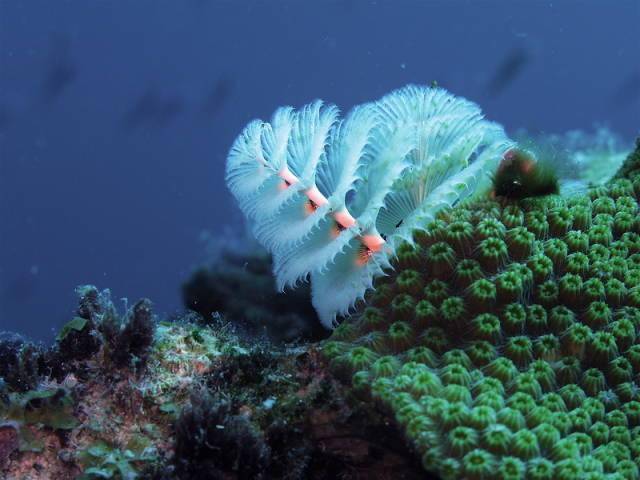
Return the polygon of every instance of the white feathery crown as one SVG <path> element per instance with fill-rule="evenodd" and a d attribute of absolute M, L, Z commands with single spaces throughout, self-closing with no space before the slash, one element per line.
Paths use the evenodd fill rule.
<path fill-rule="evenodd" d="M 257 120 L 250 122 L 233 144 L 227 159 L 226 178 L 229 187 L 251 225 L 256 238 L 273 256 L 273 268 L 279 290 L 310 279 L 313 303 L 325 327 L 334 327 L 337 315 L 347 315 L 372 286 L 374 278 L 383 274 L 400 242 L 412 242 L 413 230 L 423 229 L 441 209 L 452 206 L 487 185 L 501 158 L 513 145 L 499 125 L 484 120 L 479 106 L 441 88 L 410 85 L 393 92 L 374 102 L 355 107 L 344 119 L 339 118 L 338 107 L 317 100 L 296 111 L 290 107 L 278 108 L 270 123 Z"/>

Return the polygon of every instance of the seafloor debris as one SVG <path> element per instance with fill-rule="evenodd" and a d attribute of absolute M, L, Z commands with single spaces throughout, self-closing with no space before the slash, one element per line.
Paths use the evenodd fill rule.
<path fill-rule="evenodd" d="M 244 343 L 234 332 L 232 326 L 221 322 L 205 326 L 180 320 L 152 323 L 147 301 L 137 302 L 124 317 L 117 315 L 107 293 L 88 286 L 80 288 L 81 299 L 78 315 L 63 328 L 54 347 L 36 350 L 44 361 L 42 370 L 25 369 L 26 381 L 3 382 L 0 388 L 0 478 L 15 479 L 135 479 L 211 479 L 398 478 L 422 478 L 421 468 L 409 450 L 402 448 L 401 437 L 386 417 L 363 403 L 349 401 L 350 392 L 327 371 L 315 347 L 278 347 L 263 340 Z M 24 344 L 13 341 L 14 358 L 19 358 Z M 76 346 L 63 355 L 61 344 Z"/>

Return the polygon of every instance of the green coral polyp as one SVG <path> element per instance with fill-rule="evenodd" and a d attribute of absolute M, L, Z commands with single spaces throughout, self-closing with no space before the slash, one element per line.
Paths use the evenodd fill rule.
<path fill-rule="evenodd" d="M 490 237 L 481 241 L 478 246 L 477 257 L 478 260 L 484 269 L 489 272 L 495 272 L 506 263 L 508 256 L 508 247 L 502 239 L 494 237 Z"/>
<path fill-rule="evenodd" d="M 497 342 L 502 336 L 501 328 L 499 319 L 495 315 L 489 314 L 481 314 L 472 321 L 472 327 L 475 337 L 480 340 L 484 340 L 492 342 Z"/>
<path fill-rule="evenodd" d="M 459 349 L 453 349 L 443 354 L 441 359 L 443 365 L 448 365 L 457 364 L 469 369 L 473 366 L 468 355 L 463 350 Z"/>
<path fill-rule="evenodd" d="M 487 366 L 485 372 L 486 374 L 496 378 L 504 384 L 506 384 L 513 380 L 513 379 L 518 372 L 517 368 L 512 360 L 506 357 L 498 357 Z"/>
<path fill-rule="evenodd" d="M 460 261 L 457 265 L 454 273 L 455 277 L 455 282 L 457 287 L 463 289 L 467 287 L 477 280 L 482 278 L 483 274 L 479 262 L 474 259 L 467 258 Z"/>
<path fill-rule="evenodd" d="M 511 393 L 523 393 L 528 395 L 535 399 L 541 398 L 542 392 L 542 387 L 533 374 L 528 372 L 524 372 L 518 374 L 514 379 L 510 386 Z"/>
<path fill-rule="evenodd" d="M 409 362 L 424 364 L 432 368 L 434 368 L 438 364 L 438 360 L 437 356 L 433 351 L 426 347 L 422 346 L 418 346 L 411 349 L 406 352 L 406 360 Z"/>
<path fill-rule="evenodd" d="M 395 375 L 399 370 L 401 366 L 400 361 L 394 356 L 387 355 L 382 357 L 378 359 L 372 364 L 371 371 L 375 378 L 387 377 L 391 377 Z"/>
<path fill-rule="evenodd" d="M 539 336 L 534 343 L 534 356 L 546 362 L 553 362 L 559 359 L 561 351 L 560 341 L 557 336 L 551 334 Z"/>
<path fill-rule="evenodd" d="M 589 230 L 588 234 L 590 243 L 595 244 L 600 244 L 605 246 L 609 246 L 613 240 L 613 236 L 610 227 L 606 225 L 595 225 Z"/>
<path fill-rule="evenodd" d="M 408 349 L 412 345 L 415 334 L 413 329 L 409 323 L 401 321 L 399 321 L 392 324 L 389 328 L 387 333 L 391 349 L 396 352 L 400 352 Z"/>
<path fill-rule="evenodd" d="M 534 234 L 538 239 L 543 239 L 547 236 L 549 229 L 549 225 L 545 215 L 542 211 L 534 210 L 525 214 L 525 222 L 528 230 Z"/>
<path fill-rule="evenodd" d="M 624 242 L 620 240 L 615 240 L 609 248 L 611 258 L 612 257 L 617 257 L 625 259 L 629 256 L 629 250 L 628 246 Z"/>
<path fill-rule="evenodd" d="M 525 417 L 520 411 L 510 407 L 505 407 L 497 412 L 497 423 L 506 426 L 511 432 L 515 432 L 520 430 L 526 427 Z"/>
<path fill-rule="evenodd" d="M 600 213 L 595 216 L 592 221 L 593 226 L 594 225 L 603 225 L 609 228 L 609 229 L 612 227 L 614 220 L 613 216 L 608 214 Z"/>
<path fill-rule="evenodd" d="M 465 478 L 472 480 L 479 480 L 489 478 L 489 477 L 495 469 L 495 459 L 491 454 L 484 450 L 480 449 L 475 449 L 465 455 L 463 459 L 463 465 L 465 474 Z"/>
<path fill-rule="evenodd" d="M 357 345 L 367 347 L 375 352 L 380 354 L 385 353 L 389 350 L 388 345 L 388 340 L 386 335 L 382 332 L 376 331 L 371 332 L 367 333 L 358 339 L 356 343 Z"/>
<path fill-rule="evenodd" d="M 504 455 L 508 453 L 511 444 L 512 432 L 508 427 L 501 423 L 496 423 L 498 424 L 489 425 L 484 431 L 482 435 L 482 446 L 492 453 L 498 455 Z"/>
<path fill-rule="evenodd" d="M 612 313 L 610 307 L 605 302 L 599 301 L 594 301 L 588 306 L 584 316 L 584 321 L 592 330 L 597 330 L 605 328 L 612 321 Z M 604 287 L 601 288 L 604 292 Z"/>
<path fill-rule="evenodd" d="M 577 252 L 571 254 L 567 256 L 566 261 L 565 268 L 567 272 L 578 275 L 583 276 L 589 271 L 589 257 L 581 252 Z"/>
<path fill-rule="evenodd" d="M 586 432 L 591 427 L 592 423 L 591 418 L 587 411 L 582 408 L 577 408 L 569 412 L 569 417 L 571 421 L 572 425 L 572 430 L 575 432 Z"/>
<path fill-rule="evenodd" d="M 565 332 L 570 326 L 574 324 L 575 320 L 575 315 L 572 310 L 563 305 L 559 305 L 552 308 L 549 315 L 548 319 L 548 323 L 553 332 L 559 334 Z"/>
<path fill-rule="evenodd" d="M 418 341 L 424 346 L 436 353 L 441 354 L 447 351 L 450 346 L 449 337 L 443 329 L 439 327 L 431 327 L 424 330 L 423 334 L 419 337 Z"/>
<path fill-rule="evenodd" d="M 535 301 L 543 306 L 547 309 L 554 307 L 559 301 L 559 290 L 558 286 L 555 281 L 550 280 L 538 285 L 536 288 L 534 297 Z"/>
<path fill-rule="evenodd" d="M 391 303 L 391 312 L 394 319 L 401 320 L 407 320 L 411 319 L 413 315 L 416 302 L 414 298 L 410 295 L 405 293 L 401 293 L 394 297 Z"/>
<path fill-rule="evenodd" d="M 535 458 L 527 463 L 527 469 L 526 473 L 527 475 L 526 479 L 537 480 L 552 480 L 554 477 L 554 466 L 552 462 L 545 458 Z"/>
<path fill-rule="evenodd" d="M 555 372 L 552 366 L 546 361 L 538 359 L 532 362 L 529 366 L 528 371 L 530 372 L 541 387 L 543 391 L 548 392 L 556 388 L 556 381 Z"/>
<path fill-rule="evenodd" d="M 444 407 L 440 415 L 439 420 L 444 430 L 448 431 L 454 428 L 466 425 L 468 423 L 469 409 L 466 402 L 458 400 L 450 400 Z"/>
<path fill-rule="evenodd" d="M 562 359 L 556 367 L 556 379 L 560 385 L 569 385 L 576 384 L 580 380 L 582 373 L 582 367 L 579 360 L 573 356 L 563 357 Z"/>
<path fill-rule="evenodd" d="M 469 307 L 472 312 L 484 312 L 492 309 L 496 301 L 497 291 L 495 284 L 488 280 L 483 278 L 472 283 L 466 292 L 466 297 Z"/>
<path fill-rule="evenodd" d="M 558 207 L 550 210 L 548 217 L 550 232 L 552 235 L 561 236 L 567 233 L 571 228 L 573 224 L 573 216 L 570 210 L 565 207 Z"/>
<path fill-rule="evenodd" d="M 427 270 L 431 278 L 448 279 L 451 275 L 455 266 L 456 256 L 455 251 L 445 242 L 438 242 L 431 246 L 427 251 L 426 259 L 427 261 Z"/>
<path fill-rule="evenodd" d="M 591 225 L 592 215 L 591 208 L 590 204 L 588 205 L 576 205 L 572 206 L 569 210 L 573 219 L 573 228 L 577 230 L 587 230 Z"/>
<path fill-rule="evenodd" d="M 542 254 L 537 254 L 529 258 L 527 262 L 527 266 L 532 272 L 534 281 L 538 283 L 542 282 L 548 278 L 553 271 L 553 263 L 551 259 Z"/>
<path fill-rule="evenodd" d="M 423 258 L 420 251 L 412 244 L 405 242 L 398 246 L 396 252 L 397 261 L 399 266 L 404 269 L 409 269 L 420 270 L 423 266 Z"/>
<path fill-rule="evenodd" d="M 618 354 L 618 350 L 615 338 L 610 332 L 602 331 L 597 332 L 591 337 L 589 351 L 591 359 L 591 362 L 603 368 L 611 362 Z"/>
<path fill-rule="evenodd" d="M 631 232 L 629 231 L 624 233 L 620 236 L 620 240 L 626 245 L 630 254 L 635 254 L 640 252 L 640 234 L 636 232 Z M 636 220 L 636 229 L 640 232 L 640 220 Z"/>
<path fill-rule="evenodd" d="M 581 302 L 581 296 L 583 284 L 581 277 L 575 274 L 567 273 L 560 279 L 559 286 L 560 297 L 562 301 L 571 306 L 579 306 Z"/>
<path fill-rule="evenodd" d="M 509 303 L 518 300 L 523 295 L 524 287 L 522 278 L 516 273 L 512 271 L 505 271 L 498 275 L 495 280 L 497 301 L 501 303 Z"/>
<path fill-rule="evenodd" d="M 444 282 L 436 279 L 429 282 L 425 287 L 423 292 L 425 299 L 431 302 L 434 306 L 439 307 L 443 300 L 449 296 L 449 289 L 448 285 Z"/>
<path fill-rule="evenodd" d="M 555 427 L 553 427 L 547 422 L 550 422 L 553 414 L 549 409 L 541 405 L 538 405 L 529 412 L 526 417 L 527 427 L 530 429 L 534 430 L 539 441 L 540 441 L 539 435 L 535 432 L 535 428 L 541 425 L 548 425 L 556 431 Z M 559 431 L 558 434 L 559 437 Z"/>
<path fill-rule="evenodd" d="M 527 258 L 532 252 L 533 244 L 535 240 L 535 235 L 527 230 L 525 227 L 516 227 L 506 232 L 506 239 L 508 247 L 508 252 L 510 257 L 516 260 L 522 260 Z"/>
<path fill-rule="evenodd" d="M 581 231 L 574 230 L 567 233 L 564 239 L 567 246 L 569 252 L 573 253 L 578 252 L 587 253 L 589 249 L 589 237 L 585 232 Z"/>
<path fill-rule="evenodd" d="M 551 259 L 554 265 L 558 268 L 563 268 L 569 251 L 567 244 L 559 238 L 552 238 L 554 239 L 547 240 L 544 244 L 544 253 L 547 257 Z"/>
<path fill-rule="evenodd" d="M 633 369 L 629 361 L 623 357 L 617 357 L 609 363 L 606 377 L 609 384 L 614 385 L 613 386 L 631 381 L 633 377 Z"/>
<path fill-rule="evenodd" d="M 625 297 L 627 292 L 627 288 L 623 281 L 614 278 L 607 281 L 605 285 L 605 297 L 608 303 L 615 307 L 622 306 L 625 302 Z"/>
<path fill-rule="evenodd" d="M 621 211 L 614 216 L 614 220 L 613 224 L 615 236 L 619 236 L 630 231 L 635 227 L 637 220 L 635 217 L 636 213 L 632 213 L 628 211 Z"/>
<path fill-rule="evenodd" d="M 341 355 L 336 358 L 336 364 L 345 368 L 352 373 L 361 370 L 368 369 L 379 356 L 373 351 L 365 347 L 354 347 L 349 351 Z"/>
<path fill-rule="evenodd" d="M 515 391 L 509 398 L 506 405 L 517 410 L 525 416 L 536 406 L 536 399 L 532 398 L 534 397 L 528 393 L 520 391 Z"/>
<path fill-rule="evenodd" d="M 583 292 L 585 301 L 592 302 L 596 300 L 603 300 L 605 297 L 605 288 L 601 280 L 597 278 L 590 278 L 583 283 Z"/>
<path fill-rule="evenodd" d="M 552 413 L 559 412 L 566 412 L 567 408 L 565 402 L 559 394 L 555 392 L 550 392 L 545 394 L 544 394 L 540 401 L 540 405 L 544 406 L 549 409 Z"/>
<path fill-rule="evenodd" d="M 459 327 L 464 323 L 467 315 L 467 311 L 464 300 L 461 298 L 456 296 L 445 299 L 440 306 L 440 312 L 443 324 L 446 328 Z"/>
<path fill-rule="evenodd" d="M 495 410 L 491 407 L 486 405 L 481 405 L 471 408 L 469 415 L 468 424 L 477 430 L 481 431 L 491 425 L 495 424 L 496 418 L 496 414 Z"/>
<path fill-rule="evenodd" d="M 465 367 L 459 364 L 454 363 L 454 364 L 447 365 L 441 369 L 440 376 L 444 384 L 448 385 L 450 384 L 454 384 L 469 388 L 471 384 L 471 376 L 468 371 Z"/>
<path fill-rule="evenodd" d="M 512 439 L 512 445 L 511 450 L 514 455 L 522 459 L 528 460 L 539 456 L 540 450 L 537 437 L 531 430 L 524 429 L 515 433 Z"/>
<path fill-rule="evenodd" d="M 489 407 L 495 411 L 502 409 L 504 406 L 504 400 L 503 396 L 497 392 L 493 391 L 487 391 L 476 396 L 474 400 L 474 406 L 485 406 Z"/>
<path fill-rule="evenodd" d="M 600 421 L 604 419 L 605 412 L 606 410 L 604 404 L 596 398 L 590 397 L 583 402 L 581 407 L 587 411 L 593 421 Z"/>
<path fill-rule="evenodd" d="M 597 394 L 605 389 L 606 385 L 606 380 L 604 374 L 599 369 L 595 368 L 590 368 L 585 371 L 582 378 L 581 385 L 585 393 L 591 396 L 597 395 Z"/>
<path fill-rule="evenodd" d="M 368 307 L 364 309 L 364 310 L 359 320 L 362 330 L 367 333 L 373 331 L 380 330 L 386 327 L 387 321 L 385 317 L 383 312 L 379 308 L 373 307 Z"/>
<path fill-rule="evenodd" d="M 541 334 L 547 331 L 547 314 L 545 308 L 540 305 L 534 304 L 528 306 L 526 310 L 526 324 L 527 332 L 535 334 Z"/>
<path fill-rule="evenodd" d="M 487 341 L 473 341 L 468 346 L 466 350 L 469 357 L 476 367 L 481 367 L 486 365 L 496 358 L 497 352 L 493 344 Z"/>
<path fill-rule="evenodd" d="M 449 384 L 443 388 L 441 396 L 446 400 L 451 403 L 461 403 L 465 405 L 470 405 L 472 402 L 472 397 L 469 388 L 461 385 L 455 384 Z"/>
<path fill-rule="evenodd" d="M 533 432 L 536 437 L 541 448 L 545 450 L 551 450 L 555 444 L 559 441 L 561 437 L 558 429 L 549 423 L 540 422 L 533 430 Z"/>
<path fill-rule="evenodd" d="M 446 237 L 448 242 L 453 248 L 458 255 L 462 256 L 470 254 L 474 232 L 472 224 L 466 221 L 455 221 L 449 225 L 446 231 Z"/>
<path fill-rule="evenodd" d="M 616 211 L 616 205 L 615 201 L 611 198 L 607 196 L 602 196 L 592 201 L 592 207 L 594 214 L 608 214 L 613 215 Z"/>
<path fill-rule="evenodd" d="M 501 317 L 502 326 L 505 331 L 510 334 L 520 334 L 524 331 L 524 327 L 526 319 L 526 312 L 524 307 L 519 303 L 512 303 L 504 307 L 500 319 Z"/>
<path fill-rule="evenodd" d="M 479 240 L 482 240 L 490 238 L 503 238 L 506 232 L 506 228 L 502 222 L 495 218 L 488 217 L 481 220 L 477 225 L 475 231 L 476 238 Z"/>
<path fill-rule="evenodd" d="M 435 396 L 443 389 L 441 381 L 435 373 L 428 371 L 423 371 L 411 377 L 413 382 L 411 389 L 411 393 L 417 398 L 427 395 Z"/>
<path fill-rule="evenodd" d="M 531 339 L 527 336 L 515 336 L 508 339 L 504 347 L 504 355 L 508 358 L 516 365 L 521 368 L 526 367 L 533 359 L 533 345 Z"/>
<path fill-rule="evenodd" d="M 561 388 L 558 393 L 559 393 L 568 409 L 572 410 L 581 406 L 586 398 L 584 391 L 577 385 L 573 384 L 569 384 Z"/>
<path fill-rule="evenodd" d="M 460 458 L 478 446 L 478 432 L 472 428 L 463 426 L 459 426 L 452 429 L 447 436 L 448 438 L 448 447 L 451 453 Z"/>
<path fill-rule="evenodd" d="M 502 212 L 502 222 L 506 227 L 510 228 L 522 226 L 524 222 L 524 214 L 522 210 L 515 205 L 507 205 Z"/>
<path fill-rule="evenodd" d="M 497 477 L 501 480 L 520 480 L 524 478 L 526 469 L 524 462 L 517 458 L 513 457 L 506 456 L 501 459 L 497 471 Z"/>
<path fill-rule="evenodd" d="M 424 287 L 422 277 L 420 273 L 414 270 L 410 269 L 406 269 L 401 272 L 397 276 L 395 281 L 399 291 L 409 294 L 414 296 L 420 294 Z"/>

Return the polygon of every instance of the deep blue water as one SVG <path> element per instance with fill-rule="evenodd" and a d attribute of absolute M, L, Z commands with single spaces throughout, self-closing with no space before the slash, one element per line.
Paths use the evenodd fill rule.
<path fill-rule="evenodd" d="M 111 288 L 115 298 L 151 297 L 159 314 L 180 310 L 179 284 L 205 255 L 200 233 L 208 231 L 215 235 L 242 218 L 223 182 L 224 161 L 231 142 L 252 117 L 268 118 L 278 105 L 298 106 L 320 96 L 346 109 L 408 83 L 437 81 L 443 86 L 480 104 L 488 118 L 504 124 L 509 132 L 524 126 L 532 131 L 554 133 L 604 123 L 629 140 L 640 132 L 640 1 L 332 1 L 273 0 L 269 1 L 163 0 L 110 1 L 34 1 L 0 0 L 0 330 L 15 330 L 43 340 L 71 316 L 75 303 L 74 286 L 85 283 Z"/>

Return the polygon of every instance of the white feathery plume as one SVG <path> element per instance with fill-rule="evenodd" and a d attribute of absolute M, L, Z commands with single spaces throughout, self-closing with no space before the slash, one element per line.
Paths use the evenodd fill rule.
<path fill-rule="evenodd" d="M 499 125 L 486 121 L 477 105 L 437 88 L 410 85 L 393 92 L 376 102 L 356 107 L 343 119 L 338 119 L 338 108 L 315 100 L 297 112 L 289 107 L 278 108 L 270 123 L 253 120 L 235 141 L 228 156 L 226 178 L 229 187 L 249 221 L 257 239 L 272 253 L 277 286 L 280 290 L 311 278 L 312 301 L 324 325 L 332 328 L 338 315 L 347 315 L 372 286 L 374 278 L 383 274 L 398 245 L 404 241 L 412 242 L 412 231 L 423 228 L 443 208 L 450 207 L 485 187 L 503 156 L 513 145 Z"/>

